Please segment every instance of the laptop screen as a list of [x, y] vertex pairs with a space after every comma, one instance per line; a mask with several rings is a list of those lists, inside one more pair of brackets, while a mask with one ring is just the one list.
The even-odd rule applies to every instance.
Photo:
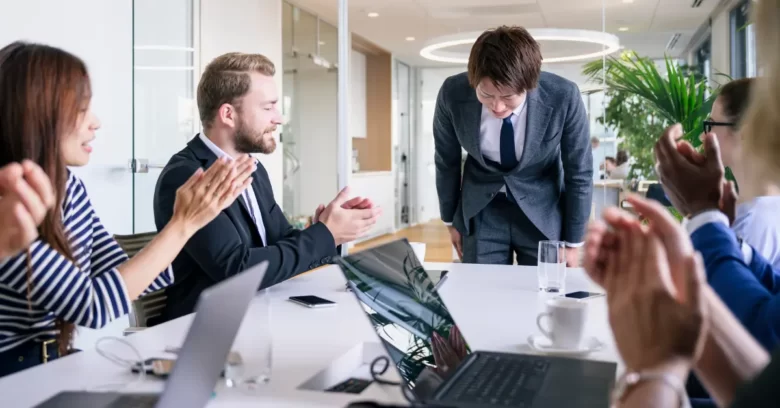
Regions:
[[412, 389], [418, 398], [424, 400], [429, 399], [439, 384], [455, 371], [458, 365], [464, 361], [470, 350], [443, 301], [435, 289], [433, 283], [407, 241], [402, 239], [341, 258], [339, 262], [351, 289], [360, 302], [363, 309], [399, 371], [402, 378]]

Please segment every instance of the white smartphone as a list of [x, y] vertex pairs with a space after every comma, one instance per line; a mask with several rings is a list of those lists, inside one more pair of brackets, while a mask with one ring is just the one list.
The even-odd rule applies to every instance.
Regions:
[[310, 295], [306, 295], [304, 296], [293, 296], [287, 299], [293, 302], [310, 308], [319, 308], [332, 307], [336, 305], [336, 303], [316, 296]]

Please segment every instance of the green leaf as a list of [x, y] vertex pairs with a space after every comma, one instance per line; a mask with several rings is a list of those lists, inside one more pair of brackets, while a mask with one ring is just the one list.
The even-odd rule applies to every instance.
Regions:
[[[606, 85], [608, 102], [603, 116], [596, 118], [598, 122], [616, 131], [621, 141], [621, 148], [628, 150], [633, 159], [631, 176], [638, 178], [654, 178], [654, 159], [652, 151], [654, 144], [666, 126], [676, 123], [681, 123], [685, 132], [684, 137], [696, 147], [700, 145], [699, 136], [702, 132], [702, 123], [709, 115], [712, 105], [717, 94], [710, 89], [706, 78], [690, 67], [679, 64], [668, 56], [664, 58], [665, 75], [661, 73], [653, 60], [638, 56], [634, 51], [626, 51], [618, 57], [608, 57], [604, 65], [601, 60], [584, 64], [583, 73], [592, 82]], [[706, 97], [708, 91], [711, 95]]]

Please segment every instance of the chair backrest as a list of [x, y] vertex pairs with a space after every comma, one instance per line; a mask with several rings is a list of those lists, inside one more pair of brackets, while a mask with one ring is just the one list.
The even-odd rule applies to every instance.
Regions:
[[[167, 301], [167, 297], [164, 289], [146, 295], [136, 300], [132, 304], [132, 310], [129, 316], [131, 327], [148, 327], [149, 320], [161, 315]], [[143, 233], [127, 235], [114, 235], [115, 240], [128, 256], [132, 258], [146, 246], [157, 234], [156, 232]]]

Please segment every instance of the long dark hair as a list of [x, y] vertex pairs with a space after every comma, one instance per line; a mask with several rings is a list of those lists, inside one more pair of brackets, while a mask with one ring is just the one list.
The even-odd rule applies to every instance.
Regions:
[[[76, 128], [80, 109], [91, 99], [91, 87], [86, 65], [77, 57], [63, 50], [45, 45], [20, 42], [14, 42], [0, 50], [0, 166], [28, 159], [38, 164], [52, 181], [57, 197], [57, 204], [46, 216], [39, 229], [41, 239], [71, 261], [75, 261], [63, 225], [62, 204], [65, 194], [67, 178], [67, 168], [61, 153], [61, 142], [64, 136]], [[57, 318], [56, 325], [59, 332], [57, 337], [60, 355], [66, 355], [71, 344], [74, 325]], [[29, 303], [32, 271], [28, 250], [27, 294]]]

